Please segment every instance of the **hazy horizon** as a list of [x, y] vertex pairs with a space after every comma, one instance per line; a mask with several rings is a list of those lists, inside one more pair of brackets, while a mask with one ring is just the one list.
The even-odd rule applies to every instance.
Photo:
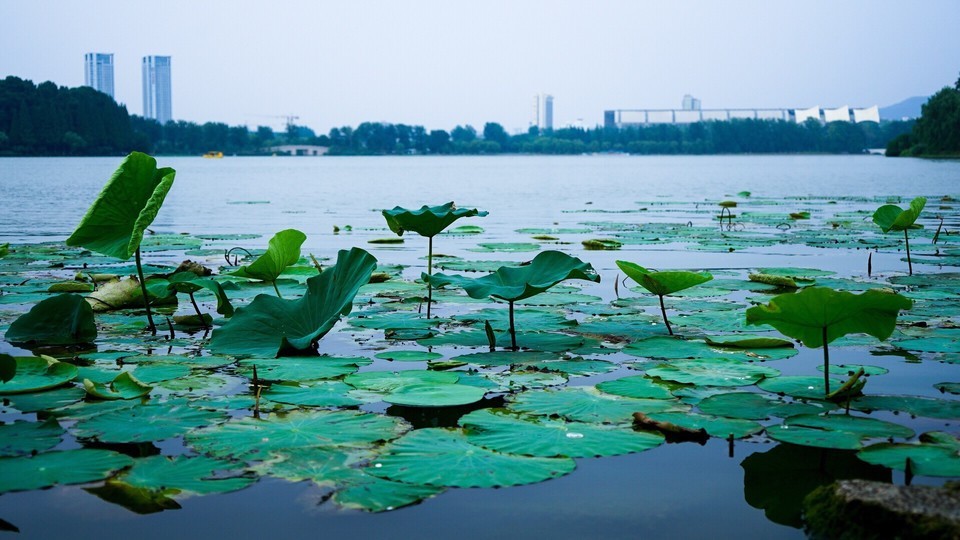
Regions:
[[930, 94], [958, 80], [960, 37], [953, 27], [960, 18], [960, 2], [938, 0], [905, 5], [888, 1], [814, 2], [602, 2], [589, 3], [533, 1], [514, 3], [498, 0], [470, 6], [436, 1], [411, 3], [362, 2], [349, 5], [296, 1], [268, 5], [250, 2], [166, 2], [159, 5], [118, 0], [56, 4], [10, 0], [0, 4], [0, 77], [12, 75], [38, 82], [50, 80], [61, 86], [82, 86], [84, 53], [102, 52], [115, 54], [115, 98], [133, 114], [142, 114], [140, 60], [147, 55], [171, 55], [174, 119], [282, 127], [285, 115], [299, 115], [298, 123], [325, 134], [330, 128], [367, 121], [418, 124], [434, 130], [495, 120], [511, 131], [525, 130], [533, 118], [533, 95], [547, 92], [555, 97], [555, 126], [601, 124], [604, 108], [678, 108], [684, 93], [701, 99], [704, 108], [886, 106], [913, 96]]

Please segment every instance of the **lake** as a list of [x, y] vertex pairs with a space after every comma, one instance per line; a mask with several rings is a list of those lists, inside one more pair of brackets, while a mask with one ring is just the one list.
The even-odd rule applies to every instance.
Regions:
[[[302, 251], [331, 262], [338, 250], [358, 246], [370, 251], [384, 265], [401, 265], [396, 278], [411, 282], [426, 270], [426, 240], [409, 232], [401, 244], [370, 244], [370, 240], [392, 237], [380, 212], [398, 205], [410, 208], [454, 201], [460, 206], [490, 211], [488, 217], [463, 219], [453, 225], [480, 225], [481, 234], [440, 235], [434, 241], [434, 252], [466, 261], [528, 262], [539, 250], [559, 249], [593, 264], [603, 282], [583, 285], [580, 292], [597, 298], [589, 307], [557, 301], [566, 317], [582, 323], [620, 297], [641, 297], [643, 290], [612, 285], [620, 274], [614, 261], [622, 258], [651, 267], [711, 270], [717, 279], [742, 280], [755, 268], [813, 268], [866, 281], [868, 248], [853, 245], [873, 209], [888, 198], [904, 206], [914, 196], [960, 195], [960, 162], [856, 156], [722, 156], [644, 157], [622, 156], [499, 156], [495, 157], [158, 158], [159, 164], [177, 169], [176, 181], [151, 231], [217, 239], [221, 235], [256, 234], [259, 238], [207, 241], [195, 257], [216, 270], [225, 260], [216, 252], [234, 245], [261, 250], [279, 229], [296, 228], [308, 235]], [[536, 484], [495, 489], [453, 488], [419, 504], [379, 514], [344, 509], [329, 501], [330, 488], [264, 476], [248, 488], [231, 493], [178, 499], [180, 509], [140, 515], [71, 486], [0, 495], [0, 518], [19, 528], [25, 538], [76, 537], [198, 538], [212, 536], [299, 538], [304, 536], [427, 538], [499, 538], [509, 535], [534, 538], [803, 538], [791, 510], [778, 509], [779, 503], [802, 495], [815, 473], [804, 464], [833, 462], [840, 468], [852, 461], [851, 453], [780, 444], [760, 434], [732, 443], [715, 437], [704, 443], [665, 444], [643, 452], [599, 458], [577, 458], [574, 473]], [[116, 158], [0, 158], [0, 243], [25, 244], [62, 241], [71, 233], [120, 161]], [[867, 394], [902, 394], [957, 401], [933, 388], [936, 383], [960, 380], [959, 366], [923, 350], [915, 362], [898, 355], [877, 356], [873, 344], [862, 340], [837, 349], [835, 363], [883, 365], [890, 373], [871, 377]], [[367, 357], [393, 345], [380, 332], [362, 331], [342, 323], [319, 343], [322, 353]], [[619, 345], [585, 357], [614, 363], [609, 371], [569, 377], [568, 387], [588, 386], [641, 372]], [[456, 415], [396, 408], [371, 400], [359, 410], [402, 418], [419, 426], [456, 426]], [[786, 375], [819, 375], [820, 351], [802, 348], [794, 358], [766, 362]], [[957, 418], [913, 418], [880, 410], [871, 417], [907, 423], [917, 433], [938, 430], [957, 434]], [[888, 246], [872, 255], [873, 280], [904, 274], [903, 254]], [[461, 303], [451, 291], [433, 308], [442, 318], [493, 305]], [[851, 243], [837, 248], [824, 247], [822, 230], [837, 221]], [[735, 227], [717, 225], [718, 201], [737, 200]], [[246, 392], [246, 379], [231, 368], [223, 372], [224, 394]], [[359, 371], [425, 368], [426, 363], [376, 360]], [[145, 263], [176, 264], [185, 250], [146, 251]], [[581, 240], [618, 237], [623, 247], [608, 251], [584, 250]], [[650, 237], [641, 224], [662, 232], [667, 225], [689, 226], [692, 237]], [[180, 436], [149, 451], [171, 455], [194, 453]], [[770, 299], [754, 292], [730, 290], [723, 299], [741, 305]], [[30, 305], [0, 304], [0, 330]], [[35, 420], [37, 415], [17, 412], [15, 402], [0, 413], [3, 421]], [[918, 257], [931, 257], [930, 239], [910, 239]], [[916, 273], [949, 272], [952, 266], [914, 263]], [[471, 351], [459, 345], [432, 348], [448, 358]], [[371, 293], [360, 293], [370, 304], [360, 305], [348, 319], [376, 309]], [[937, 204], [932, 198], [924, 224], [932, 235]], [[79, 448], [77, 438], [67, 434], [58, 449]], [[811, 212], [809, 223], [787, 218], [789, 212]], [[0, 353], [26, 354], [9, 343], [0, 342]], [[946, 210], [948, 230], [957, 228], [955, 211]], [[716, 242], [702, 236], [706, 226], [718, 229]], [[138, 451], [127, 445], [100, 445], [130, 454]], [[903, 474], [893, 470], [885, 479], [903, 484]], [[938, 478], [917, 476], [915, 483], [942, 483]], [[643, 311], [659, 317], [653, 304], [641, 304]], [[555, 241], [532, 240], [535, 234], [553, 235]], [[417, 348], [411, 339], [398, 348]], [[10, 278], [2, 288], [15, 292]], [[729, 315], [742, 320], [742, 309]]]

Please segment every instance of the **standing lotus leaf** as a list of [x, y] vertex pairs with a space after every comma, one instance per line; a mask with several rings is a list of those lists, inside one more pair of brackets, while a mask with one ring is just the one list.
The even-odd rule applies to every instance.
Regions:
[[494, 273], [478, 278], [471, 278], [463, 276], [439, 274], [431, 276], [425, 273], [421, 277], [429, 283], [436, 286], [455, 285], [463, 288], [471, 298], [480, 299], [491, 297], [507, 301], [509, 305], [509, 318], [512, 349], [517, 349], [514, 319], [514, 302], [534, 296], [565, 280], [578, 279], [600, 283], [600, 278], [591, 265], [577, 258], [558, 251], [544, 251], [536, 256], [529, 264], [520, 266], [502, 266]]
[[800, 340], [805, 346], [813, 348], [824, 347], [824, 382], [826, 394], [829, 394], [829, 356], [828, 343], [847, 334], [864, 333], [885, 341], [892, 333], [900, 310], [906, 310], [912, 308], [912, 301], [898, 294], [889, 291], [874, 289], [858, 294], [821, 287], [809, 287], [797, 293], [781, 294], [771, 299], [768, 305], [751, 307], [746, 313], [747, 324], [754, 325], [766, 324], [772, 326], [786, 336]]
[[[407, 231], [411, 231], [428, 238], [428, 264], [427, 275], [432, 275], [432, 245], [433, 237], [438, 234], [455, 221], [463, 217], [486, 216], [488, 212], [475, 209], [457, 208], [452, 201], [443, 205], [429, 207], [425, 205], [418, 210], [409, 210], [398, 206], [390, 210], [384, 210], [382, 213], [391, 231], [401, 236]], [[427, 310], [427, 318], [430, 318], [432, 295], [432, 284], [427, 280], [428, 289]]]
[[207, 320], [201, 312], [193, 295], [201, 289], [206, 289], [212, 292], [217, 299], [217, 312], [227, 317], [232, 317], [234, 309], [221, 284], [213, 279], [199, 276], [191, 271], [182, 271], [173, 274], [166, 278], [156, 278], [148, 281], [147, 288], [150, 294], [160, 299], [165, 299], [180, 293], [186, 293], [189, 297], [200, 322], [205, 326]]
[[35, 305], [29, 312], [21, 316], [12, 323], [4, 338], [11, 343], [20, 343], [32, 346], [61, 346], [93, 343], [98, 333], [95, 325], [93, 311], [89, 304], [78, 294], [62, 294], [44, 300]]
[[909, 274], [912, 275], [912, 262], [910, 256], [908, 229], [917, 229], [923, 227], [915, 224], [926, 204], [926, 198], [922, 197], [917, 197], [912, 200], [908, 208], [904, 210], [895, 205], [884, 205], [877, 209], [873, 215], [873, 220], [881, 229], [885, 233], [891, 231], [903, 231], [906, 246]]
[[286, 267], [295, 264], [300, 258], [300, 249], [307, 236], [304, 233], [295, 229], [286, 229], [275, 234], [268, 243], [268, 247], [266, 252], [249, 265], [243, 266], [231, 273], [231, 275], [263, 281], [273, 284], [279, 298], [281, 295], [275, 281]]
[[705, 272], [675, 271], [653, 271], [627, 261], [617, 260], [616, 264], [625, 274], [650, 292], [658, 296], [662, 315], [669, 334], [674, 335], [666, 314], [663, 297], [714, 279], [712, 275]]
[[307, 279], [307, 290], [303, 297], [295, 300], [286, 300], [262, 294], [257, 296], [248, 306], [237, 308], [234, 316], [223, 326], [214, 331], [210, 344], [210, 350], [222, 354], [263, 357], [278, 357], [281, 353], [298, 354], [315, 354], [318, 340], [331, 330], [342, 315], [347, 315], [352, 309], [352, 302], [360, 287], [368, 282], [376, 264], [376, 258], [360, 248], [340, 251], [335, 266], [327, 268], [319, 275]]
[[140, 246], [144, 232], [154, 220], [175, 178], [175, 170], [171, 168], [157, 168], [156, 160], [151, 156], [138, 152], [133, 152], [125, 158], [96, 199], [74, 232], [65, 242], [70, 246], [79, 246], [109, 256], [125, 260], [135, 255], [150, 331], [157, 332], [150, 311], [140, 258]]

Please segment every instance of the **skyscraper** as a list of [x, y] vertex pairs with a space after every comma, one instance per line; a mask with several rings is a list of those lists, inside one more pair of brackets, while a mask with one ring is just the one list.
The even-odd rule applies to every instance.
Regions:
[[114, 65], [112, 53], [85, 53], [85, 81], [84, 85], [104, 93], [114, 99]]
[[554, 125], [553, 118], [553, 96], [546, 94], [536, 94], [533, 99], [534, 113], [532, 125], [541, 130], [552, 130]]
[[554, 99], [552, 95], [543, 95], [543, 102], [544, 111], [543, 118], [543, 129], [548, 130], [552, 130], [554, 125], [553, 118], [553, 101]]
[[172, 120], [171, 77], [171, 56], [145, 56], [142, 61], [143, 105], [143, 117], [155, 119], [162, 124]]

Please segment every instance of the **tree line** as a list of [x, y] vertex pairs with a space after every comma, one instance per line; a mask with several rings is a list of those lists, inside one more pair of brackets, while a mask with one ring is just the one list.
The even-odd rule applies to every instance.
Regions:
[[960, 77], [953, 87], [945, 87], [935, 94], [923, 105], [921, 115], [910, 132], [904, 133], [892, 139], [886, 149], [886, 156], [912, 156], [955, 157], [960, 156]]
[[123, 155], [134, 150], [160, 155], [199, 155], [212, 150], [229, 155], [263, 155], [272, 153], [271, 147], [287, 144], [306, 144], [328, 147], [331, 155], [486, 154], [518, 153], [539, 154], [627, 153], [641, 154], [836, 153], [860, 153], [869, 148], [882, 148], [900, 136], [917, 131], [912, 122], [859, 123], [835, 122], [824, 125], [813, 119], [801, 124], [785, 121], [742, 119], [693, 123], [686, 125], [661, 124], [619, 128], [596, 127], [543, 130], [532, 128], [521, 134], [509, 134], [500, 123], [487, 122], [480, 131], [469, 125], [458, 125], [449, 131], [412, 125], [370, 122], [330, 129], [328, 134], [318, 135], [307, 127], [291, 125], [279, 132], [263, 125], [253, 129], [216, 122], [171, 121], [162, 125], [155, 120], [132, 115], [106, 95], [87, 87], [65, 88], [48, 81], [38, 85], [12, 76], [0, 81], [0, 155]]

